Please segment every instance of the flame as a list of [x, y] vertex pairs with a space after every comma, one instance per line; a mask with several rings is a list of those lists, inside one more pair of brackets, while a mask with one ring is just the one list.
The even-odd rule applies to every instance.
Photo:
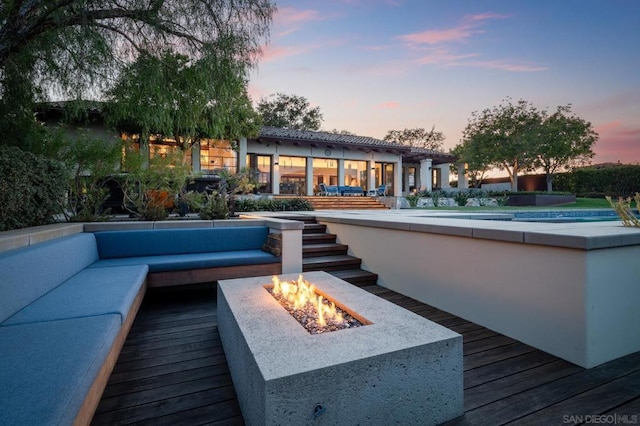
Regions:
[[315, 287], [304, 280], [300, 274], [297, 281], [280, 281], [277, 276], [272, 276], [273, 288], [273, 294], [282, 297], [297, 310], [307, 310], [311, 312], [315, 311], [316, 323], [321, 326], [325, 326], [328, 322], [339, 323], [343, 321], [343, 317], [337, 310], [335, 303], [327, 301], [326, 304], [324, 298], [316, 292]]

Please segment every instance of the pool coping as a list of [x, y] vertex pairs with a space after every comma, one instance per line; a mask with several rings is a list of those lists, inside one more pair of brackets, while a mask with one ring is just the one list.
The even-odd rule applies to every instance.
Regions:
[[[353, 225], [438, 234], [515, 243], [540, 245], [585, 250], [591, 250], [640, 245], [640, 228], [624, 227], [621, 221], [549, 223], [545, 222], [521, 222], [504, 220], [506, 213], [460, 213], [455, 211], [393, 210], [382, 211], [344, 210], [342, 211], [329, 211], [295, 212], [296, 217], [304, 214], [315, 216], [320, 222], [349, 224]], [[472, 217], [482, 217], [485, 219], [476, 219]], [[277, 217], [285, 217], [279, 213]]]

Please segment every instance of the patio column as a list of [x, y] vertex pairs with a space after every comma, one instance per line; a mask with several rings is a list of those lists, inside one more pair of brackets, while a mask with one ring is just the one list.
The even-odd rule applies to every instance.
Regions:
[[371, 191], [376, 189], [377, 188], [375, 178], [375, 163], [372, 159], [371, 161], [367, 161], [368, 183], [368, 191]]
[[273, 153], [273, 165], [272, 188], [272, 195], [279, 195], [280, 181], [280, 174], [279, 157], [279, 153]]
[[344, 159], [340, 158], [337, 162], [337, 166], [338, 170], [337, 171], [338, 181], [338, 185], [340, 186], [344, 186], [345, 184], [344, 162]]
[[401, 160], [395, 163], [394, 171], [395, 173], [394, 180], [394, 186], [393, 193], [396, 197], [401, 196], [402, 196], [402, 187], [403, 171], [402, 162]]
[[311, 156], [306, 157], [305, 180], [306, 184], [305, 193], [308, 196], [314, 196], [313, 168], [313, 157]]
[[450, 188], [449, 175], [449, 163], [446, 163], [436, 166], [440, 171], [441, 186], [440, 187], [444, 189], [446, 188]]
[[247, 140], [245, 137], [241, 137], [238, 142], [237, 159], [237, 168], [238, 166], [237, 172], [247, 167], [246, 156], [247, 158]]
[[200, 142], [197, 142], [192, 145], [191, 153], [192, 167], [192, 173], [196, 173], [201, 171], [200, 152]]
[[468, 181], [467, 176], [465, 172], [466, 171], [464, 163], [458, 163], [457, 165], [458, 179], [458, 188], [464, 189], [468, 189]]
[[425, 159], [420, 161], [420, 189], [431, 192], [433, 187], [432, 182], [432, 175], [431, 171], [432, 165], [432, 159]]

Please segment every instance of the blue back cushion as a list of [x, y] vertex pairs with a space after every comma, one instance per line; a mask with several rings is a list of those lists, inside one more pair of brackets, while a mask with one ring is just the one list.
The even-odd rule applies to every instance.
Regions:
[[95, 233], [100, 259], [147, 256], [198, 253], [249, 250], [260, 249], [266, 240], [269, 230], [267, 226], [247, 226], [239, 227], [143, 230], [105, 231]]
[[0, 253], [0, 322], [5, 320], [16, 312], [48, 292], [98, 259], [98, 254], [95, 237], [89, 233], [83, 233], [48, 241], [10, 251]]

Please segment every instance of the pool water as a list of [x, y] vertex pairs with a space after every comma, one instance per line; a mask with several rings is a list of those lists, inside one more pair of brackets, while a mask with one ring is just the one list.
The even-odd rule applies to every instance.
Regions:
[[529, 211], [515, 212], [511, 213], [513, 217], [512, 221], [529, 222], [552, 222], [556, 223], [571, 222], [585, 222], [616, 221], [620, 219], [614, 210], [608, 209], [598, 209], [594, 210], [565, 210]]

